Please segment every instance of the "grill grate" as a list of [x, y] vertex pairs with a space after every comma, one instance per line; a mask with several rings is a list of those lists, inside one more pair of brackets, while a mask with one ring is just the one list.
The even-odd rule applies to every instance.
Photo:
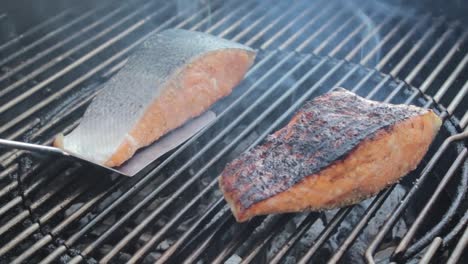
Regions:
[[[165, 157], [146, 174], [132, 179], [114, 179], [108, 175], [59, 160], [44, 160], [21, 151], [2, 152], [0, 178], [0, 235], [5, 238], [0, 245], [0, 255], [11, 262], [97, 261], [106, 262], [203, 261], [217, 263], [238, 256], [245, 263], [262, 261], [270, 263], [349, 260], [360, 262], [355, 254], [364, 254], [369, 262], [385, 259], [394, 251], [396, 260], [412, 258], [429, 244], [424, 256], [429, 259], [436, 255], [436, 250], [449, 244], [466, 228], [466, 205], [462, 204], [467, 188], [466, 147], [454, 135], [466, 131], [468, 116], [466, 112], [468, 86], [466, 33], [459, 24], [426, 15], [385, 9], [365, 2], [343, 7], [336, 1], [298, 2], [294, 5], [264, 1], [231, 1], [224, 4], [220, 0], [193, 10], [173, 3], [137, 1], [125, 4], [110, 4], [85, 12], [67, 11], [1, 45], [0, 106], [0, 135], [5, 138], [47, 143], [60, 131], [68, 131], [76, 125], [86, 106], [99, 89], [100, 84], [121, 68], [130, 51], [150, 33], [173, 27], [200, 30], [231, 39], [262, 49], [256, 64], [240, 87], [230, 96], [213, 107], [219, 114], [215, 123]], [[308, 213], [261, 217], [241, 226], [235, 223], [217, 188], [215, 178], [226, 163], [247, 148], [260, 142], [264, 136], [281, 126], [306, 99], [312, 98], [339, 84], [369, 98], [395, 103], [409, 103], [436, 109], [445, 120], [444, 127], [422, 165], [401, 183], [383, 191], [374, 198], [359, 205], [323, 213]], [[437, 207], [446, 213], [431, 220], [427, 216]], [[466, 244], [466, 238], [460, 237], [458, 245]], [[428, 193], [438, 193], [431, 201]], [[455, 249], [453, 259], [460, 255]], [[442, 189], [459, 191], [446, 193]]]

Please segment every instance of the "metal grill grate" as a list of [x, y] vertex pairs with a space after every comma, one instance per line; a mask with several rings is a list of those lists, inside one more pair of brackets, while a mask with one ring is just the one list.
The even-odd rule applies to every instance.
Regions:
[[[215, 105], [213, 109], [219, 113], [217, 120], [202, 132], [165, 157], [146, 174], [132, 179], [114, 179], [97, 171], [56, 160], [42, 160], [21, 151], [2, 152], [0, 178], [0, 234], [3, 238], [0, 247], [1, 258], [14, 263], [67, 261], [136, 262], [172, 261], [176, 263], [203, 260], [208, 263], [215, 263], [239, 256], [244, 263], [263, 261], [267, 263], [350, 260], [363, 261], [356, 254], [364, 254], [369, 262], [390, 257], [389, 253], [396, 252], [395, 260], [412, 258], [431, 243], [424, 256], [431, 259], [440, 247], [447, 245], [466, 228], [466, 207], [463, 203], [467, 185], [467, 150], [458, 136], [449, 137], [467, 130], [467, 94], [468, 89], [466, 32], [456, 23], [447, 23], [444, 18], [385, 9], [368, 3], [343, 7], [336, 1], [299, 1], [293, 5], [266, 1], [217, 1], [193, 10], [165, 2], [134, 1], [126, 4], [111, 4], [85, 12], [68, 11], [1, 45], [0, 106], [0, 137], [48, 144], [56, 133], [72, 129], [103, 81], [120, 69], [130, 51], [150, 33], [173, 27], [204, 31], [264, 49], [243, 83], [232, 95]], [[384, 191], [371, 200], [355, 206], [325, 213], [308, 213], [261, 217], [241, 226], [235, 223], [217, 188], [215, 178], [226, 163], [247, 148], [260, 142], [262, 138], [282, 125], [302, 103], [339, 85], [372, 99], [396, 103], [409, 103], [436, 109], [445, 120], [444, 127], [420, 168], [402, 182]], [[436, 207], [444, 213], [429, 219]], [[459, 238], [459, 245], [466, 244], [466, 236]]]

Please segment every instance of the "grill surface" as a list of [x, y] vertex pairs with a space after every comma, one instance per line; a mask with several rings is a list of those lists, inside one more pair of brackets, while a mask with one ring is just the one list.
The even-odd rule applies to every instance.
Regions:
[[[1, 152], [0, 191], [0, 255], [5, 262], [49, 263], [58, 261], [83, 262], [187, 262], [218, 263], [223, 261], [265, 263], [354, 262], [389, 260], [393, 253], [393, 261], [440, 258], [457, 260], [462, 255], [467, 239], [466, 223], [468, 219], [465, 196], [468, 178], [467, 150], [464, 141], [468, 119], [467, 32], [456, 22], [448, 22], [443, 18], [361, 2], [345, 4], [336, 1], [298, 2], [293, 5], [266, 1], [217, 1], [196, 7], [171, 3], [134, 0], [128, 3], [112, 3], [84, 12], [75, 12], [71, 8], [22, 34], [0, 44], [0, 137], [39, 143], [50, 143], [54, 134], [72, 129], [103, 82], [124, 65], [126, 56], [150, 33], [173, 27], [204, 31], [260, 48], [258, 60], [242, 84], [232, 94], [212, 107], [218, 114], [217, 120], [196, 136], [158, 161], [147, 173], [131, 179], [119, 178], [60, 160], [40, 158], [21, 151]], [[387, 102], [413, 104], [434, 109], [445, 119], [444, 126], [420, 167], [402, 181], [359, 205], [332, 211], [258, 217], [245, 224], [236, 224], [217, 187], [216, 177], [226, 164], [244, 150], [260, 142], [268, 134], [281, 127], [302, 103], [335, 87], [342, 86], [368, 98]], [[441, 255], [441, 250], [451, 245], [455, 247]]]

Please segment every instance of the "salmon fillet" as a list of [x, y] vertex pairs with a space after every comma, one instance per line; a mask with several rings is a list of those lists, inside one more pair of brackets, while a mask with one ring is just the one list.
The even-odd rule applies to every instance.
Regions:
[[204, 112], [219, 99], [230, 94], [233, 88], [240, 82], [255, 59], [255, 51], [246, 46], [199, 32], [171, 29], [149, 37], [136, 51], [121, 70], [103, 85], [102, 90], [91, 103], [78, 126], [69, 135], [56, 137], [54, 145], [65, 150], [109, 167], [119, 166], [131, 157], [139, 148], [149, 145], [165, 134]]
[[264, 143], [249, 150], [227, 165], [219, 178], [219, 185], [237, 221], [243, 222], [257, 215], [337, 208], [356, 203], [375, 194], [387, 186], [399, 180], [402, 176], [415, 169], [427, 151], [441, 125], [441, 119], [430, 110], [406, 105], [394, 105], [366, 100], [342, 88], [338, 88], [308, 102], [297, 112], [286, 126], [265, 139]]

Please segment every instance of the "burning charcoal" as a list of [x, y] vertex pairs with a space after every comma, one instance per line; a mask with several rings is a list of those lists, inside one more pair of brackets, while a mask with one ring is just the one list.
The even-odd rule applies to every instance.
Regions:
[[49, 254], [53, 252], [56, 248], [57, 247], [53, 244], [49, 244], [46, 246], [46, 250]]
[[105, 244], [99, 248], [99, 252], [101, 255], [105, 255], [109, 253], [113, 248], [111, 245]]
[[158, 252], [152, 252], [148, 254], [143, 261], [143, 264], [148, 264], [153, 263], [158, 260], [161, 256], [162, 254]]
[[95, 214], [90, 212], [88, 213], [84, 216], [81, 218], [80, 218], [79, 222], [80, 226], [84, 226], [85, 225], [95, 217]]
[[92, 258], [88, 259], [86, 261], [87, 264], [98, 264], [98, 261], [96, 259]]
[[286, 264], [296, 264], [298, 260], [299, 259], [295, 259], [297, 258], [293, 256], [288, 256], [286, 257], [285, 258], [285, 259], [283, 263]]
[[225, 264], [237, 264], [241, 263], [242, 259], [241, 257], [235, 254], [233, 255], [228, 259], [226, 260]]
[[35, 233], [33, 236], [36, 241], [37, 241], [43, 238], [45, 236], [41, 233]]
[[141, 244], [145, 244], [146, 243], [150, 240], [152, 236], [151, 237], [151, 233], [146, 232], [142, 234], [139, 237], [139, 241]]
[[70, 263], [68, 262], [72, 259], [71, 258], [70, 256], [66, 254], [66, 255], [61, 256], [60, 259], [60, 263]]
[[153, 211], [157, 209], [161, 203], [162, 203], [168, 198], [162, 197], [164, 198], [159, 198], [155, 200], [148, 206], [148, 210], [151, 211]]
[[76, 203], [78, 204], [74, 204], [69, 207], [65, 212], [65, 216], [67, 217], [74, 213], [76, 211], [83, 206], [83, 203]]
[[117, 215], [113, 214], [103, 220], [103, 224], [110, 226], [114, 224], [116, 221], [116, 216]]
[[102, 235], [108, 228], [116, 222], [116, 216], [113, 214], [106, 218], [105, 219], [102, 223], [103, 224], [98, 225], [96, 228], [91, 231], [91, 234], [98, 236]]
[[165, 251], [166, 250], [175, 242], [172, 241], [167, 239], [163, 241], [157, 246], [157, 250]]
[[[270, 247], [267, 253], [267, 259], [271, 259], [275, 253], [276, 254], [279, 250], [280, 248], [284, 246], [287, 240], [297, 228], [297, 224], [293, 221], [288, 221], [285, 227], [283, 232], [279, 233], [271, 243]], [[296, 217], [292, 220], [299, 219], [300, 219], [300, 217]]]
[[111, 202], [117, 199], [121, 196], [122, 196], [122, 191], [120, 190], [118, 190], [116, 191], [104, 199], [99, 205], [97, 209], [97, 210], [101, 211], [105, 209]]
[[131, 258], [132, 256], [130, 254], [126, 253], [119, 252], [121, 253], [118, 254], [117, 263], [124, 263], [128, 262]]
[[190, 168], [188, 172], [189, 172], [190, 176], [194, 176], [196, 173], [194, 169], [192, 168]]
[[205, 178], [207, 177], [203, 178], [202, 177], [201, 181], [200, 181], [203, 186], [204, 187], [208, 185], [209, 185], [212, 180], [211, 178]]
[[[198, 215], [195, 215], [191, 217], [183, 222], [177, 227], [177, 231], [181, 232], [185, 232], [186, 231], [191, 227], [191, 223], [193, 223], [197, 218], [198, 220]], [[199, 212], [203, 212], [205, 211], [204, 209], [200, 209]], [[204, 206], [201, 208], [205, 208], [205, 206]]]

